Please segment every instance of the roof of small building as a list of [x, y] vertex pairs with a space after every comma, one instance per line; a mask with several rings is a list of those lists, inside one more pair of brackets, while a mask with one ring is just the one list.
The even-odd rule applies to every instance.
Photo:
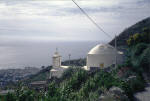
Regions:
[[54, 67], [56, 68], [53, 68], [49, 71], [52, 72], [63, 71], [67, 68], [58, 67]]
[[54, 72], [55, 71], [59, 71], [55, 69], [51, 69], [50, 71]]
[[66, 69], [70, 67], [68, 66], [61, 66], [61, 68], [62, 68]]
[[46, 81], [36, 81], [29, 84], [35, 85], [42, 84], [46, 84]]
[[90, 50], [88, 54], [114, 54], [116, 51], [116, 49], [112, 46], [108, 44], [99, 44], [97, 45], [93, 48]]

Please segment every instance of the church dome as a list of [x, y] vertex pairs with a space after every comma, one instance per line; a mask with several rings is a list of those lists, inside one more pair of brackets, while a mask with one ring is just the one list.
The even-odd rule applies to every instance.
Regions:
[[98, 45], [97, 45], [89, 51], [88, 55], [87, 56], [87, 68], [88, 70], [98, 68], [102, 68], [102, 69], [112, 66], [110, 65], [114, 65], [116, 63], [121, 63], [123, 58], [122, 59], [122, 55], [121, 53], [117, 53], [119, 52], [112, 46], [108, 44], [100, 44]]
[[96, 46], [90, 50], [88, 54], [112, 54], [113, 52], [113, 55], [116, 51], [116, 49], [112, 46], [108, 44], [100, 44]]

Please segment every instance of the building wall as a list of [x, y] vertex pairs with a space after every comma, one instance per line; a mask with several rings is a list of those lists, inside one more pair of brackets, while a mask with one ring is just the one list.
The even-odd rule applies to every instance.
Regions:
[[53, 57], [53, 68], [58, 67], [62, 66], [61, 65], [61, 57], [60, 56], [58, 57]]
[[[116, 58], [115, 60], [115, 54], [88, 54], [87, 59], [87, 68], [90, 69], [90, 67], [100, 67], [101, 69], [106, 68], [112, 65], [112, 64], [116, 64], [115, 63]], [[117, 57], [117, 63], [119, 64], [122, 60], [122, 56], [120, 55], [118, 56]]]
[[56, 70], [54, 71], [50, 71], [50, 77], [48, 78], [52, 79], [50, 78], [55, 77], [60, 78], [66, 69], [64, 68], [59, 67], [54, 69]]
[[54, 71], [56, 72], [51, 72], [51, 77], [55, 77], [60, 78], [62, 75], [64, 71]]

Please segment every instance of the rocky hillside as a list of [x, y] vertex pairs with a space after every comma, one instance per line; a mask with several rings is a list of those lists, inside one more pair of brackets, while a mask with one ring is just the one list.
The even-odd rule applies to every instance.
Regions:
[[[144, 28], [147, 27], [145, 28], [150, 28], [150, 17], [149, 17], [145, 19], [139, 22], [138, 22], [130, 27], [126, 29], [121, 33], [119, 35], [117, 38], [117, 45], [120, 46], [127, 46], [127, 42], [126, 42], [128, 38], [132, 35], [137, 33], [141, 33]], [[115, 42], [114, 39], [109, 43], [112, 45], [114, 45]]]

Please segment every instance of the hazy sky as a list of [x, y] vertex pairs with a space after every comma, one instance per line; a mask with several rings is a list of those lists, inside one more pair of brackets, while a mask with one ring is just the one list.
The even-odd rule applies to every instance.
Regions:
[[[81, 12], [74, 3], [70, 0], [0, 0], [0, 40], [4, 42], [8, 41], [19, 40], [17, 41], [24, 40], [28, 40], [26, 41], [33, 40], [60, 40], [110, 40], [104, 33], [99, 31]], [[149, 16], [150, 16], [150, 0], [75, 0], [103, 29], [113, 37], [116, 34], [118, 34], [126, 28], [135, 23]]]
[[[63, 56], [63, 59], [68, 59], [68, 54], [71, 53], [73, 58], [79, 58], [86, 57], [87, 52], [95, 45], [102, 41], [109, 42], [111, 39], [93, 25], [79, 9], [71, 0], [0, 0], [0, 68], [32, 66], [51, 65], [51, 58], [56, 47], [58, 46], [60, 51]], [[129, 27], [139, 21], [150, 16], [150, 0], [75, 0], [93, 19], [94, 21], [113, 37], [121, 32], [126, 28]], [[85, 43], [88, 41], [99, 41], [95, 43]], [[73, 41], [73, 43], [63, 43], [63, 41]], [[83, 44], [75, 42], [85, 41]]]

